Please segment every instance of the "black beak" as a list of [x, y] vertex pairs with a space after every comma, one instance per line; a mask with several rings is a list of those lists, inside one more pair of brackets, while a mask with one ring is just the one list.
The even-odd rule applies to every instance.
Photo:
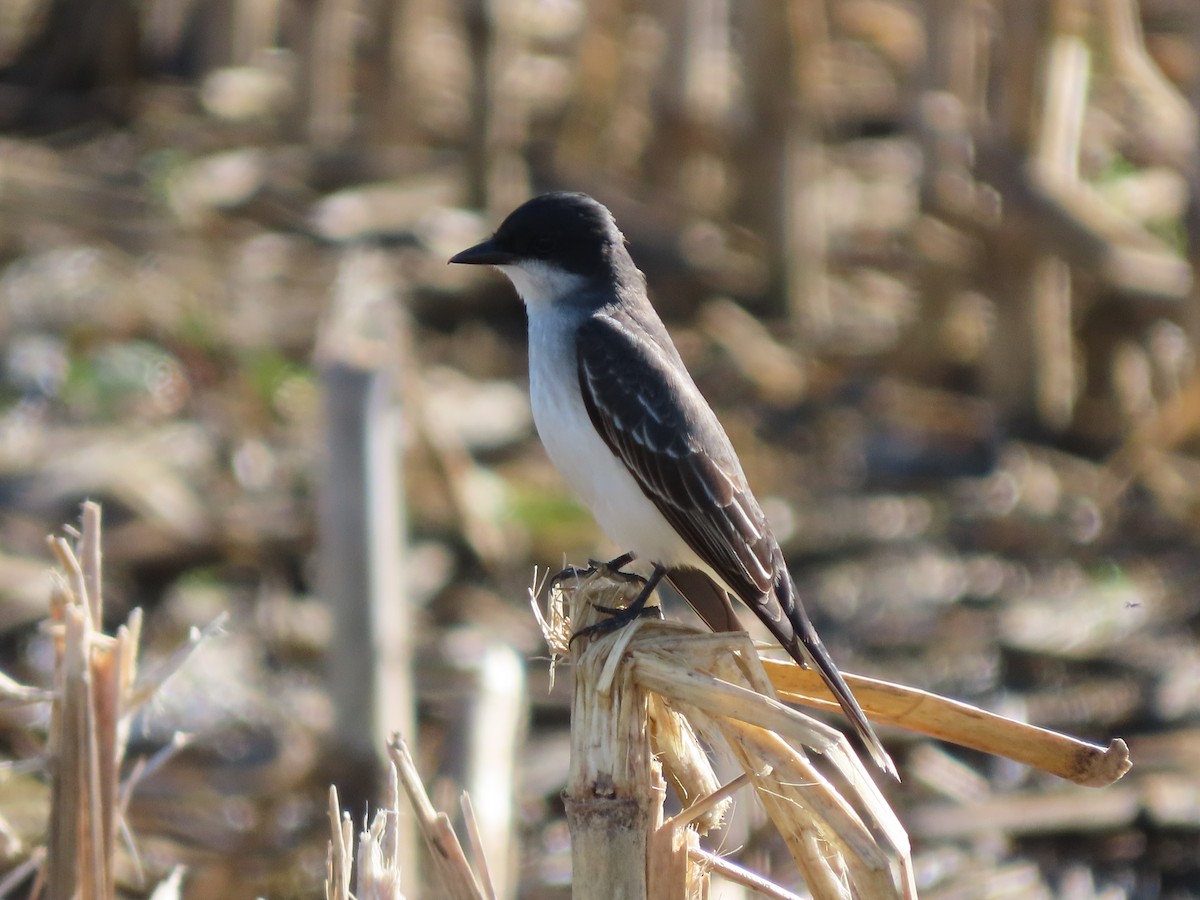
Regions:
[[460, 252], [448, 260], [449, 264], [488, 265], [505, 265], [514, 262], [513, 255], [496, 247], [494, 241], [489, 239]]

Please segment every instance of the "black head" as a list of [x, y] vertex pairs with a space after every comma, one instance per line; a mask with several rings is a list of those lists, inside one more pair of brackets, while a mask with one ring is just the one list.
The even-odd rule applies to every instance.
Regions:
[[452, 257], [448, 262], [468, 264], [513, 265], [530, 262], [541, 262], [580, 276], [593, 276], [612, 271], [621, 259], [627, 258], [623, 238], [607, 208], [583, 193], [556, 192], [542, 195], [528, 201], [508, 215], [491, 238]]

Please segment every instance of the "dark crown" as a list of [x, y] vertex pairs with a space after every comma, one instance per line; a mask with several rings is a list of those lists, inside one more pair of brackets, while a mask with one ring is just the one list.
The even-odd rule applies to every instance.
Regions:
[[550, 263], [579, 275], [596, 275], [612, 269], [616, 257], [625, 253], [623, 239], [608, 209], [583, 193], [554, 192], [535, 197], [516, 209], [501, 223], [492, 240], [495, 246], [521, 260], [535, 260]]

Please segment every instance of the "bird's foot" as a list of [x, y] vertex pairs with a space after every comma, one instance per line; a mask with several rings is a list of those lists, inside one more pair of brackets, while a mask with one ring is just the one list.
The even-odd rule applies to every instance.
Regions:
[[[665, 574], [665, 569], [657, 565], [649, 578], [645, 579], [622, 572], [618, 574], [631, 579], [635, 578], [642, 583], [642, 588], [637, 597], [627, 607], [610, 607], [594, 605], [596, 610], [609, 616], [609, 618], [575, 632], [568, 641], [570, 646], [577, 639], [583, 637], [592, 637], [619, 629], [644, 616], [650, 616], [662, 619], [662, 609], [657, 605], [649, 606], [647, 601]], [[604, 565], [611, 568], [614, 562], [623, 565], [633, 558], [628, 553], [629, 559], [620, 558]]]
[[552, 590], [559, 587], [564, 583], [568, 581], [579, 581], [587, 578], [595, 573], [596, 568], [590, 564], [586, 567], [570, 565], [559, 571], [550, 577], [547, 582], [547, 586]]
[[574, 644], [577, 639], [587, 637], [593, 637], [612, 632], [624, 627], [639, 618], [645, 617], [663, 619], [663, 614], [660, 606], [643, 603], [640, 608], [635, 609], [633, 605], [626, 607], [616, 608], [597, 606], [593, 608], [608, 615], [608, 618], [573, 633], [569, 640], [569, 646]]
[[[592, 608], [611, 617], [628, 616], [626, 622], [638, 617], [656, 615], [661, 618], [658, 606], [650, 606], [643, 602], [639, 611], [631, 614], [634, 604], [621, 607], [613, 607], [592, 603]], [[646, 579], [639, 579], [644, 586]]]
[[581, 580], [589, 577], [599, 572], [612, 579], [642, 586], [646, 585], [646, 579], [637, 574], [623, 571], [623, 567], [633, 561], [635, 557], [633, 553], [626, 553], [606, 562], [589, 559], [587, 567], [568, 566], [551, 577], [548, 581], [548, 586], [552, 589], [560, 586], [568, 580]]

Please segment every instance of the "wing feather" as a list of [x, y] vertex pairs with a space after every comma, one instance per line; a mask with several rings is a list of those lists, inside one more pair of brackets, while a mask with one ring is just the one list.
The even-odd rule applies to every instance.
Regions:
[[[778, 546], [761, 509], [752, 494], [728, 437], [680, 362], [660, 322], [623, 322], [619, 310], [594, 314], [577, 330], [578, 374], [583, 401], [596, 431], [632, 474], [642, 490], [695, 553], [758, 616], [799, 664], [814, 664], [878, 764], [894, 775], [894, 766], [802, 608]], [[713, 627], [736, 627], [736, 616], [706, 573], [684, 569], [667, 573]]]
[[775, 542], [759, 504], [754, 499], [728, 437], [674, 353], [641, 330], [631, 329], [612, 313], [593, 316], [577, 331], [578, 375], [583, 401], [594, 426], [610, 449], [622, 460], [646, 495], [685, 540], [689, 547], [745, 601], [771, 592], [776, 577]]

